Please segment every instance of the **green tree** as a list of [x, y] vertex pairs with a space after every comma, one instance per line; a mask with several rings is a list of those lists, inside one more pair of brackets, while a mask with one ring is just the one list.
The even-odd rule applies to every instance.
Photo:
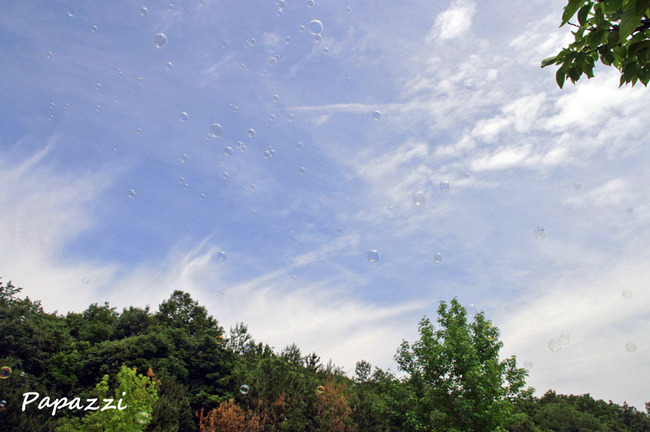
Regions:
[[498, 353], [503, 344], [498, 341], [498, 329], [484, 318], [483, 313], [477, 314], [472, 322], [467, 322], [467, 312], [454, 298], [449, 305], [441, 301], [438, 311], [438, 328], [425, 316], [419, 324], [420, 339], [412, 345], [404, 341], [395, 357], [400, 370], [406, 373], [399, 386], [390, 387], [389, 395], [392, 407], [392, 417], [404, 426], [402, 430], [413, 431], [429, 431], [433, 430], [487, 432], [506, 430], [514, 420], [513, 413], [513, 399], [529, 394], [533, 390], [523, 390], [527, 371], [516, 367], [516, 360], [513, 356], [500, 362]]
[[[117, 376], [117, 387], [112, 395], [109, 389], [109, 375], [105, 375], [96, 387], [96, 395], [102, 405], [104, 400], [111, 398], [114, 402], [115, 409], [95, 410], [81, 418], [66, 418], [59, 421], [56, 432], [133, 432], [144, 431], [150, 422], [154, 404], [159, 397], [153, 381], [148, 377], [136, 373], [136, 368], [130, 369], [123, 365]], [[127, 408], [118, 409], [122, 406]]]
[[[574, 83], [584, 74], [589, 78], [593, 77], [593, 71], [596, 61], [600, 60], [603, 64], [613, 66], [621, 71], [620, 85], [627, 83], [635, 84], [639, 81], [647, 86], [650, 76], [650, 0], [569, 0], [564, 10], [560, 27], [568, 24], [576, 28], [572, 33], [575, 39], [568, 47], [564, 48], [556, 55], [542, 61], [542, 68], [554, 64], [560, 65], [556, 75], [556, 81], [561, 89], [567, 77]], [[577, 13], [577, 23], [571, 21]]]

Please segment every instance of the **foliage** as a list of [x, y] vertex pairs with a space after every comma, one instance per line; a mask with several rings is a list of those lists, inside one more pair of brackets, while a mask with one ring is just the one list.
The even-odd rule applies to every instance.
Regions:
[[235, 404], [233, 398], [226, 402], [222, 402], [218, 408], [212, 410], [207, 414], [204, 415], [203, 410], [198, 414], [199, 420], [199, 432], [257, 432], [261, 430], [260, 421], [258, 417], [249, 411], [245, 412]]
[[408, 374], [400, 386], [393, 386], [396, 415], [401, 417], [407, 429], [415, 431], [437, 429], [480, 432], [504, 429], [509, 426], [513, 409], [511, 401], [531, 391], [522, 391], [525, 384], [526, 370], [517, 368], [514, 356], [499, 362], [499, 351], [503, 344], [498, 341], [498, 329], [486, 320], [482, 313], [476, 315], [473, 322], [467, 322], [467, 312], [454, 298], [448, 307], [445, 302], [441, 302], [438, 312], [438, 330], [426, 316], [419, 325], [420, 339], [411, 346], [404, 340], [395, 358], [400, 369]]
[[[574, 84], [583, 74], [590, 78], [594, 77], [593, 72], [596, 61], [600, 60], [604, 64], [614, 66], [621, 71], [620, 85], [627, 83], [634, 85], [639, 81], [647, 86], [650, 76], [650, 0], [569, 0], [563, 12], [561, 26], [568, 24], [577, 28], [573, 33], [575, 39], [568, 47], [564, 48], [556, 55], [542, 61], [542, 67], [554, 64], [561, 65], [556, 74], [557, 85], [561, 88], [568, 77]], [[569, 21], [577, 14], [578, 24]]]

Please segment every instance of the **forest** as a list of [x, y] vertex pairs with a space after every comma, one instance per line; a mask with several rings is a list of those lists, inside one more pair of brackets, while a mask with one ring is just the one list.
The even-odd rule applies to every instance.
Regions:
[[650, 431], [650, 401], [644, 413], [631, 406], [596, 400], [589, 395], [562, 395], [550, 390], [538, 398], [526, 384], [527, 369], [517, 367], [516, 357], [500, 359], [499, 330], [480, 313], [471, 317], [456, 299], [440, 303], [436, 322], [424, 316], [419, 325], [420, 339], [412, 343], [404, 341], [394, 355], [401, 375], [380, 369], [363, 360], [358, 361], [352, 378], [330, 361], [324, 365], [317, 353], [303, 353], [294, 343], [277, 352], [268, 345], [254, 340], [243, 323], [238, 323], [227, 334], [216, 319], [188, 293], [177, 290], [154, 311], [147, 307], [118, 310], [107, 303], [90, 305], [83, 313], [46, 313], [39, 301], [20, 297], [21, 289], [3, 281], [0, 285], [0, 431], [59, 432], [147, 432], [330, 431], [338, 432], [441, 431], [536, 431]]

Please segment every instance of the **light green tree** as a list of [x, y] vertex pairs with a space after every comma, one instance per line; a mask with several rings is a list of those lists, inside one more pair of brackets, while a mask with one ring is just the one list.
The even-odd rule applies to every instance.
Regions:
[[[59, 432], [135, 432], [144, 431], [150, 422], [154, 404], [158, 398], [158, 394], [155, 383], [151, 378], [136, 373], [136, 368], [131, 369], [123, 365], [117, 376], [117, 387], [112, 395], [109, 386], [109, 376], [105, 375], [95, 388], [95, 392], [100, 409], [93, 411], [81, 418], [67, 419], [62, 419], [55, 430]], [[113, 399], [114, 409], [101, 410], [105, 404], [104, 399]]]
[[512, 401], [533, 391], [524, 389], [527, 371], [516, 367], [516, 360], [513, 356], [500, 362], [499, 353], [503, 343], [498, 341], [499, 330], [486, 319], [482, 313], [477, 314], [470, 323], [465, 308], [454, 298], [449, 305], [442, 301], [438, 309], [437, 327], [425, 316], [419, 324], [420, 339], [411, 345], [404, 340], [395, 357], [400, 370], [407, 374], [398, 385], [390, 386], [388, 398], [391, 409], [392, 424], [400, 424], [403, 431], [458, 431], [487, 432], [504, 431], [515, 421]]
[[[595, 64], [599, 59], [603, 64], [613, 66], [621, 71], [620, 85], [640, 82], [647, 86], [650, 76], [650, 0], [569, 0], [564, 10], [560, 27], [568, 24], [576, 29], [572, 33], [575, 39], [568, 47], [564, 48], [556, 55], [543, 60], [541, 65], [544, 67], [555, 64], [560, 65], [556, 75], [557, 84], [562, 88], [567, 77], [574, 83], [584, 74], [590, 79], [594, 76], [593, 71]], [[577, 15], [577, 23], [573, 19]]]

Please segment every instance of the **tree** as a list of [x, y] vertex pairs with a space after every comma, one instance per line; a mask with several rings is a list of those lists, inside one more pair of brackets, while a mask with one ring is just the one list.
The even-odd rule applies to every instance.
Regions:
[[[639, 81], [647, 86], [650, 76], [650, 0], [569, 0], [564, 10], [560, 27], [569, 24], [577, 29], [573, 33], [575, 40], [567, 48], [563, 48], [558, 54], [542, 61], [542, 68], [554, 64], [561, 65], [556, 74], [556, 81], [561, 89], [567, 77], [574, 83], [584, 74], [592, 79], [595, 62], [599, 60], [604, 64], [613, 66], [621, 71], [620, 85], [631, 82], [633, 86]], [[577, 12], [578, 23], [570, 22]]]
[[393, 424], [403, 424], [403, 430], [414, 431], [444, 430], [482, 432], [505, 430], [513, 420], [513, 399], [530, 394], [531, 390], [522, 390], [525, 385], [526, 370], [517, 368], [514, 356], [500, 362], [498, 353], [503, 344], [498, 341], [498, 329], [485, 319], [483, 313], [477, 314], [472, 322], [467, 322], [467, 312], [454, 298], [449, 305], [441, 301], [438, 311], [438, 330], [425, 315], [419, 326], [420, 339], [412, 345], [404, 341], [395, 357], [400, 370], [407, 374], [399, 385], [389, 387], [389, 404], [392, 409]]

